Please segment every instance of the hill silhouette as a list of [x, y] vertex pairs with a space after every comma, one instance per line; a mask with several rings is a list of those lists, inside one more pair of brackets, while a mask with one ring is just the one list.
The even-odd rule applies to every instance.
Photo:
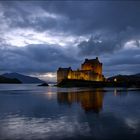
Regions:
[[15, 84], [18, 84], [23, 83], [21, 81], [15, 78], [9, 78], [2, 76], [0, 76], [0, 84], [3, 83], [13, 84], [11, 83]]
[[19, 80], [23, 83], [44, 83], [44, 81], [43, 81], [38, 78], [24, 75], [17, 73], [6, 73], [2, 75], [2, 76], [9, 78], [15, 78]]
[[140, 73], [137, 74], [131, 75], [118, 75], [111, 77], [110, 77], [106, 80], [110, 81], [114, 81], [115, 78], [118, 82], [140, 82]]

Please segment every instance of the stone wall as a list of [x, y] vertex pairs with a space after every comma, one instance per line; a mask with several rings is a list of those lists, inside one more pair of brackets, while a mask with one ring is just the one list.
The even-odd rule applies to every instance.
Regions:
[[101, 75], [93, 72], [94, 71], [86, 70], [81, 70], [79, 71], [69, 71], [68, 75], [68, 79], [84, 80], [95, 81], [103, 81], [104, 79], [105, 78]]
[[57, 71], [57, 83], [61, 82], [63, 79], [67, 79], [68, 77], [68, 76], [70, 69], [69, 68], [67, 69], [59, 68]]
[[64, 79], [70, 79], [81, 80], [96, 81], [104, 81], [105, 79], [103, 75], [102, 74], [102, 63], [99, 62], [98, 57], [95, 58], [97, 59], [85, 59], [85, 61], [82, 65], [81, 63], [81, 70], [73, 71], [70, 67], [68, 68], [59, 68], [57, 71], [57, 81], [58, 83], [62, 81]]

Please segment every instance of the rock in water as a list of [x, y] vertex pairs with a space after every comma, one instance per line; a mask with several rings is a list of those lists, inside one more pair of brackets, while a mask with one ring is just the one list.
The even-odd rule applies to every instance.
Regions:
[[48, 83], [44, 83], [39, 85], [37, 86], [49, 86]]

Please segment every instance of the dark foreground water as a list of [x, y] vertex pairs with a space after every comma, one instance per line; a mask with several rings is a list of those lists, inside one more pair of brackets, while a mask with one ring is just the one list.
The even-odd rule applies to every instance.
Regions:
[[0, 139], [26, 139], [40, 139], [49, 140], [70, 139], [68, 140], [77, 139], [107, 139], [105, 140], [112, 139], [134, 139], [140, 139], [140, 91], [135, 89], [129, 89], [131, 90], [123, 89], [96, 89], [74, 88], [70, 88], [66, 89], [53, 87], [38, 87], [35, 85], [0, 85]]

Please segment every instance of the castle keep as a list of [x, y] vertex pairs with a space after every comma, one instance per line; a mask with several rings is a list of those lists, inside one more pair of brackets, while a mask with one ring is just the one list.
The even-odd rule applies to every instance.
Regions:
[[60, 83], [62, 80], [67, 79], [79, 80], [94, 81], [104, 81], [105, 78], [104, 77], [102, 74], [102, 63], [99, 62], [98, 57], [95, 58], [97, 59], [85, 59], [85, 61], [82, 65], [81, 63], [81, 68], [77, 70], [75, 70], [75, 71], [70, 68], [72, 67], [66, 68], [59, 68], [57, 71], [57, 83]]

